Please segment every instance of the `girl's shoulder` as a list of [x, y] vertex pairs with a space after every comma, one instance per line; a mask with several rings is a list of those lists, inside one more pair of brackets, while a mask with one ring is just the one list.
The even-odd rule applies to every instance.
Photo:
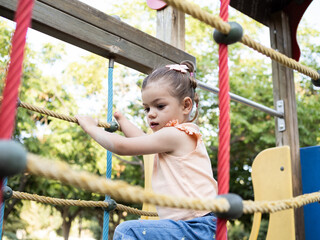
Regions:
[[194, 136], [198, 137], [196, 138], [201, 138], [201, 134], [199, 128], [196, 124], [190, 122], [186, 123], [179, 123], [178, 120], [173, 120], [169, 122], [168, 122], [165, 127], [174, 127], [179, 130], [184, 132], [189, 135]]

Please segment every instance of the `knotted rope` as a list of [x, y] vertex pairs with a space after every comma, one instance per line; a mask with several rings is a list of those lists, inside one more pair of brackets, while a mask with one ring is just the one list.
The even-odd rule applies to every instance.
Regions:
[[[18, 104], [18, 106], [32, 111], [52, 117], [62, 120], [78, 124], [78, 120], [75, 117], [66, 115], [65, 114], [57, 113], [51, 110], [45, 109], [47, 108], [38, 107], [34, 105], [27, 103], [19, 101]], [[99, 127], [108, 128], [106, 129], [110, 128], [110, 123], [107, 123], [99, 121], [98, 124]], [[2, 106], [3, 99], [4, 98], [0, 97], [0, 103]]]
[[[69, 206], [90, 207], [99, 207], [106, 208], [110, 205], [107, 202], [103, 201], [92, 201], [78, 200], [64, 199], [48, 197], [44, 196], [40, 196], [36, 194], [32, 194], [26, 193], [25, 192], [13, 191], [13, 193], [12, 197], [16, 199], [36, 201], [42, 203], [56, 205]], [[151, 212], [143, 211], [120, 204], [117, 204], [116, 210], [125, 211], [129, 213], [144, 216], [157, 216], [159, 215], [155, 212]]]

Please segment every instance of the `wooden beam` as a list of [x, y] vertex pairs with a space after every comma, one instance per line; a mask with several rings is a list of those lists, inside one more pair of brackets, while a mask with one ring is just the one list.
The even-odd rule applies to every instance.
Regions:
[[166, 8], [157, 11], [157, 37], [165, 42], [170, 44], [182, 50], [186, 49], [185, 48], [185, 14], [182, 12], [170, 6], [167, 6]]
[[[108, 15], [101, 12], [96, 9], [76, 0], [39, 0], [35, 2], [32, 20], [32, 28], [59, 39], [94, 53], [107, 58], [113, 58], [119, 63], [147, 74], [156, 67], [163, 64], [172, 63], [178, 63], [185, 59], [195, 62], [195, 58], [187, 53], [168, 44]], [[17, 0], [0, 0], [0, 14], [3, 16], [12, 20], [16, 9]]]
[[[295, 87], [294, 83], [293, 70], [281, 65], [274, 61], [272, 61], [273, 90], [275, 106], [276, 107], [277, 100], [284, 100], [285, 122], [285, 131], [282, 132], [278, 131], [277, 120], [276, 123], [276, 146], [282, 146], [286, 145], [290, 146], [292, 165], [293, 196], [297, 196], [302, 194], [301, 170], [300, 161], [299, 136], [298, 129], [298, 125], [296, 105]], [[291, 39], [288, 16], [284, 12], [280, 12], [273, 15], [270, 24], [270, 31], [271, 47], [290, 57], [292, 56]], [[296, 240], [300, 240], [304, 239], [304, 227], [303, 208], [299, 208], [295, 210], [295, 222]]]

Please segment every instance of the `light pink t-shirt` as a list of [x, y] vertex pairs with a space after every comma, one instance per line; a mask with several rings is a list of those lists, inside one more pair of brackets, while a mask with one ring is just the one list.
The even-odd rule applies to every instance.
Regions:
[[[194, 136], [197, 143], [196, 148], [191, 152], [183, 156], [175, 156], [165, 153], [160, 153], [155, 155], [154, 165], [152, 179], [152, 186], [155, 193], [181, 197], [204, 198], [214, 198], [217, 194], [217, 183], [213, 176], [211, 164], [207, 151], [201, 137], [198, 126], [192, 123], [187, 123], [179, 124], [176, 122], [169, 122], [171, 126], [183, 131], [187, 134]], [[185, 220], [203, 216], [209, 212], [207, 211], [203, 211], [183, 209], [162, 207], [157, 206], [157, 211], [160, 219]]]

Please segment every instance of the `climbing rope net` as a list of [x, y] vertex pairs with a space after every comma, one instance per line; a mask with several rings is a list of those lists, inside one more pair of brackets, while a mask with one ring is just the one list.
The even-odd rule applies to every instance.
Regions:
[[[82, 189], [97, 193], [110, 195], [111, 197], [117, 201], [125, 201], [135, 203], [148, 203], [160, 206], [200, 210], [206, 210], [216, 212], [227, 212], [231, 206], [225, 198], [209, 198], [205, 199], [185, 198], [181, 198], [174, 196], [168, 196], [146, 191], [141, 186], [133, 186], [123, 181], [109, 180], [85, 171], [73, 170], [69, 165], [64, 162], [53, 161], [33, 154], [28, 154], [27, 169], [30, 173], [52, 179], [58, 180], [66, 184], [78, 187]], [[243, 213], [247, 214], [251, 214], [255, 212], [267, 213], [280, 211], [292, 208], [300, 207], [306, 204], [316, 202], [320, 200], [320, 192], [314, 192], [316, 193], [302, 195], [294, 198], [274, 201], [243, 201]]]
[[[147, 191], [138, 186], [132, 186], [125, 182], [107, 179], [84, 171], [74, 170], [68, 165], [63, 162], [49, 160], [29, 153], [27, 156], [26, 168], [30, 173], [52, 179], [55, 179], [67, 184], [97, 193], [107, 195], [118, 201], [123, 201], [135, 203], [148, 203], [160, 206], [201, 210], [206, 210], [218, 213], [228, 212], [232, 207], [227, 199], [223, 197], [202, 199], [187, 198], [162, 195]], [[17, 26], [12, 41], [12, 50], [5, 87], [3, 93], [3, 99], [0, 99], [1, 104], [0, 113], [0, 139], [10, 140], [13, 131], [14, 121], [17, 106], [18, 92], [22, 67], [23, 54], [26, 32], [31, 20], [31, 14], [34, 0], [20, 0], [17, 8], [16, 17]], [[320, 201], [320, 192], [310, 193], [292, 198], [274, 201], [242, 201], [242, 212], [246, 214], [251, 214], [256, 212], [267, 213], [271, 213], [284, 210], [291, 208], [297, 208], [307, 204]], [[230, 31], [230, 25], [225, 22], [228, 14], [222, 13], [221, 17], [214, 16], [203, 10], [198, 6], [190, 2], [179, 0], [163, 0], [168, 4], [186, 13], [215, 28], [223, 34], [228, 34]], [[243, 35], [239, 41], [277, 62], [283, 65], [296, 70], [314, 79], [318, 80], [320, 76], [318, 72], [305, 66], [290, 58], [272, 49], [266, 47], [256, 42], [246, 35]], [[49, 204], [88, 207], [95, 207], [110, 208], [110, 202], [100, 202], [77, 200], [71, 200], [52, 198], [14, 191], [13, 198], [31, 200]], [[49, 110], [18, 101], [18, 106], [43, 114], [70, 122], [77, 123], [77, 118], [59, 114]], [[119, 204], [117, 204], [111, 209], [115, 209], [139, 215], [152, 216], [157, 216], [157, 213], [142, 211]], [[112, 131], [119, 130], [118, 126], [112, 123], [107, 123], [99, 122], [99, 126], [112, 130]], [[2, 191], [0, 191], [0, 199], [2, 199]], [[0, 185], [2, 185], [3, 179], [1, 178]]]
[[[110, 180], [105, 183], [105, 179], [100, 177], [83, 171], [79, 172], [73, 169], [64, 162], [58, 162], [51, 160], [28, 153], [27, 170], [31, 173], [53, 179], [97, 193], [110, 195], [115, 199], [121, 201], [129, 201], [136, 203], [149, 203], [158, 205], [171, 207], [192, 208], [191, 204], [175, 197], [171, 200], [165, 196], [160, 195], [162, 200], [157, 200], [157, 195], [151, 192], [147, 193], [147, 198], [136, 195], [134, 194], [144, 195], [144, 189], [134, 186], [134, 190], [126, 191], [133, 187], [125, 182], [113, 181]], [[291, 199], [274, 201], [243, 201], [244, 205], [243, 213], [248, 214], [256, 212], [266, 213], [273, 212], [300, 207], [306, 204], [320, 201], [320, 193], [317, 192], [312, 194], [307, 194], [297, 197]], [[13, 191], [13, 198], [31, 200], [51, 204], [90, 207], [107, 207], [108, 203], [104, 202], [100, 202], [77, 200], [70, 200], [54, 199], [33, 194], [19, 192]], [[207, 206], [206, 208], [207, 201], [203, 202], [203, 208], [198, 206], [197, 210], [208, 210], [216, 212], [222, 212], [227, 211], [229, 207], [227, 202], [221, 201], [217, 201], [213, 199], [207, 200], [219, 203], [213, 207]], [[45, 114], [49, 113], [48, 116], [55, 117], [61, 115], [58, 113], [53, 113], [52, 111], [37, 107], [33, 105], [20, 102], [19, 106], [31, 110]], [[148, 216], [157, 216], [157, 214], [143, 211], [131, 210], [132, 208], [117, 204], [116, 209], [129, 212], [134, 214]], [[169, 201], [174, 202], [179, 200], [182, 204], [174, 203], [169, 203]], [[66, 121], [72, 117], [68, 116], [67, 119], [57, 117]], [[105, 187], [100, 188], [100, 181]], [[130, 193], [134, 191], [138, 191], [133, 194]], [[156, 201], [163, 201], [161, 203]], [[117, 190], [118, 194], [115, 193]]]

